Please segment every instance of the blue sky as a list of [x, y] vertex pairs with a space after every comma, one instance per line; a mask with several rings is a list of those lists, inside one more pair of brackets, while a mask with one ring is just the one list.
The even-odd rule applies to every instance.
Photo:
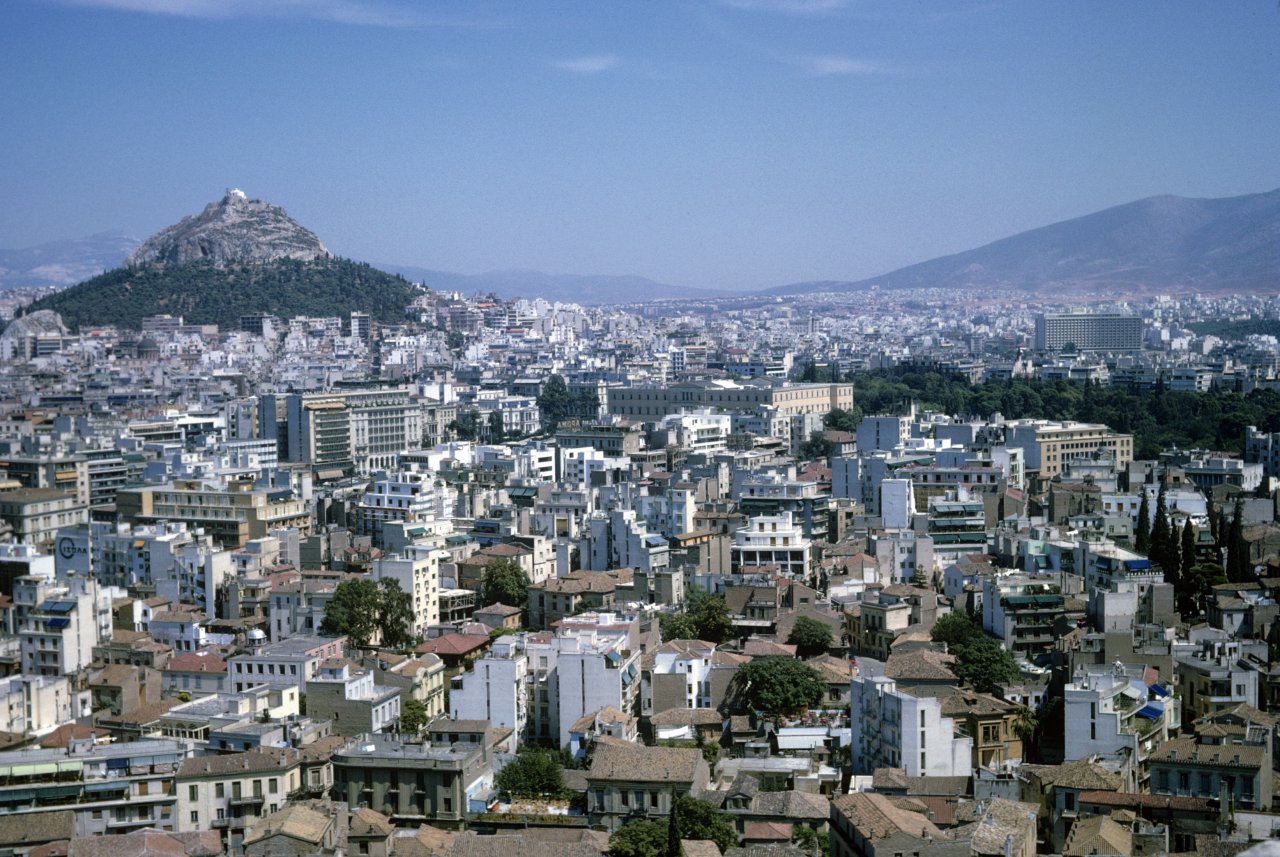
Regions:
[[1280, 8], [1274, 0], [1042, 2], [883, 0], [642, 0], [502, 3], [362, 0], [3, 0], [0, 11], [0, 247], [16, 247], [118, 228], [143, 236], [198, 210], [232, 185], [281, 205], [340, 254], [470, 273], [508, 267], [579, 273], [634, 273], [685, 286], [736, 288], [869, 276], [1045, 224], [1159, 193], [1216, 198], [1280, 187]]

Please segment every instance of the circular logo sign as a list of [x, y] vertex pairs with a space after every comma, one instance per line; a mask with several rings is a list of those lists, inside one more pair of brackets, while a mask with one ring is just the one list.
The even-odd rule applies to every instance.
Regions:
[[63, 536], [58, 542], [57, 550], [61, 557], [65, 559], [69, 559], [76, 555], [76, 546], [72, 538]]

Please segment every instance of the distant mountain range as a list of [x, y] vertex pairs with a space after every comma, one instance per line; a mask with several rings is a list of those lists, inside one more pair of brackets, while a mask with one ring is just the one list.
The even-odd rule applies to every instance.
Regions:
[[118, 232], [105, 232], [84, 238], [51, 242], [27, 248], [7, 250], [0, 249], [0, 289], [22, 289], [50, 285], [67, 286], [89, 278], [120, 265], [139, 244], [139, 239]]
[[[1192, 199], [1173, 196], [1153, 197], [1014, 235], [973, 250], [929, 260], [868, 279], [792, 283], [758, 292], [761, 296], [854, 291], [870, 288], [1006, 289], [1044, 293], [1103, 290], [1119, 294], [1198, 290], [1254, 292], [1280, 290], [1280, 189], [1272, 192], [1220, 199]], [[223, 200], [155, 235], [145, 243], [116, 232], [18, 250], [0, 250], [0, 289], [71, 284], [110, 270], [129, 257], [134, 265], [154, 268], [198, 262], [217, 270], [230, 261], [238, 265], [283, 258], [320, 261], [330, 253], [315, 235], [289, 219], [280, 208], [230, 192]], [[679, 287], [637, 276], [557, 274], [520, 270], [462, 274], [406, 265], [383, 264], [374, 266], [438, 290], [594, 304], [730, 297], [734, 292]]]
[[470, 275], [410, 266], [378, 263], [377, 267], [395, 273], [439, 291], [457, 291], [465, 294], [492, 293], [504, 298], [542, 298], [549, 301], [593, 305], [675, 299], [702, 299], [730, 296], [732, 292], [679, 287], [638, 276], [554, 274], [528, 270], [503, 270]]
[[855, 291], [877, 286], [881, 288], [1007, 289], [1037, 292], [1107, 290], [1118, 294], [1167, 291], [1280, 291], [1280, 190], [1264, 193], [1220, 199], [1194, 199], [1172, 196], [1153, 197], [1018, 234], [972, 250], [919, 263], [879, 276], [851, 282], [805, 282], [769, 289], [768, 294], [788, 294]]

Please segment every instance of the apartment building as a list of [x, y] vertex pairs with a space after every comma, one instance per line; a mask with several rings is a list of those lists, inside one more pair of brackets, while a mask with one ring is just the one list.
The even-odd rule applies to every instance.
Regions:
[[308, 715], [332, 721], [334, 733], [345, 736], [398, 730], [401, 706], [401, 692], [399, 688], [376, 684], [374, 670], [360, 668], [344, 658], [333, 658], [321, 662], [318, 674], [305, 682]]
[[73, 814], [76, 838], [134, 831], [149, 827], [169, 831], [183, 830], [178, 815], [175, 779], [178, 768], [192, 753], [190, 744], [181, 741], [150, 739], [111, 744], [95, 744], [91, 739], [71, 741], [67, 747], [0, 752], [0, 814], [46, 814], [70, 810]]
[[274, 530], [293, 527], [305, 533], [309, 532], [311, 519], [308, 503], [288, 488], [272, 489], [257, 487], [251, 479], [237, 479], [222, 483], [191, 479], [183, 479], [164, 484], [122, 488], [116, 496], [120, 521], [132, 524], [157, 523], [161, 521], [185, 522], [191, 529], [201, 529], [223, 548], [239, 548], [252, 539], [264, 538]]
[[304, 691], [306, 682], [319, 676], [321, 664], [326, 660], [343, 657], [347, 637], [324, 637], [298, 636], [267, 644], [262, 632], [250, 631], [250, 653], [228, 658], [228, 685], [231, 692], [240, 692], [257, 685], [265, 684], [275, 687], [293, 687]]
[[471, 797], [491, 787], [492, 777], [487, 748], [482, 744], [435, 744], [424, 741], [403, 740], [402, 736], [361, 735], [332, 753], [333, 779], [332, 797], [354, 806], [366, 806], [385, 815], [397, 826], [427, 824], [448, 829], [462, 829]]
[[686, 410], [705, 409], [728, 411], [754, 411], [763, 406], [773, 407], [782, 415], [814, 414], [822, 416], [834, 409], [850, 409], [854, 400], [852, 384], [800, 384], [760, 379], [749, 383], [720, 380], [702, 383], [694, 382], [676, 384], [666, 387], [612, 387], [608, 389], [608, 413], [621, 417], [651, 421]]
[[246, 752], [194, 757], [183, 761], [176, 772], [176, 792], [179, 831], [217, 830], [222, 833], [226, 847], [233, 852], [238, 848], [246, 832], [258, 819], [277, 810], [285, 804], [290, 794], [302, 786], [300, 753], [292, 749], [262, 749]]
[[898, 689], [894, 680], [885, 676], [859, 677], [852, 679], [850, 698], [850, 746], [852, 770], [856, 774], [870, 774], [877, 768], [903, 768], [909, 776], [968, 776], [972, 769], [973, 739], [959, 733], [955, 719], [942, 715], [942, 701], [935, 697], [914, 695]]

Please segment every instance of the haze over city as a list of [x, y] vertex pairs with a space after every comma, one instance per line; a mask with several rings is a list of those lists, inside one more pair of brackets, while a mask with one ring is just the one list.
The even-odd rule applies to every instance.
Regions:
[[118, 229], [142, 239], [236, 186], [284, 207], [344, 257], [470, 273], [513, 267], [558, 272], [636, 274], [681, 286], [738, 289], [809, 280], [861, 278], [1153, 194], [1224, 198], [1280, 187], [1275, 148], [1280, 129], [1276, 52], [1280, 15], [1275, 3], [900, 3], [829, 0], [716, 0], [641, 4], [227, 0], [13, 0], [0, 9], [0, 112], [8, 129], [0, 169], [0, 247], [20, 247]]

